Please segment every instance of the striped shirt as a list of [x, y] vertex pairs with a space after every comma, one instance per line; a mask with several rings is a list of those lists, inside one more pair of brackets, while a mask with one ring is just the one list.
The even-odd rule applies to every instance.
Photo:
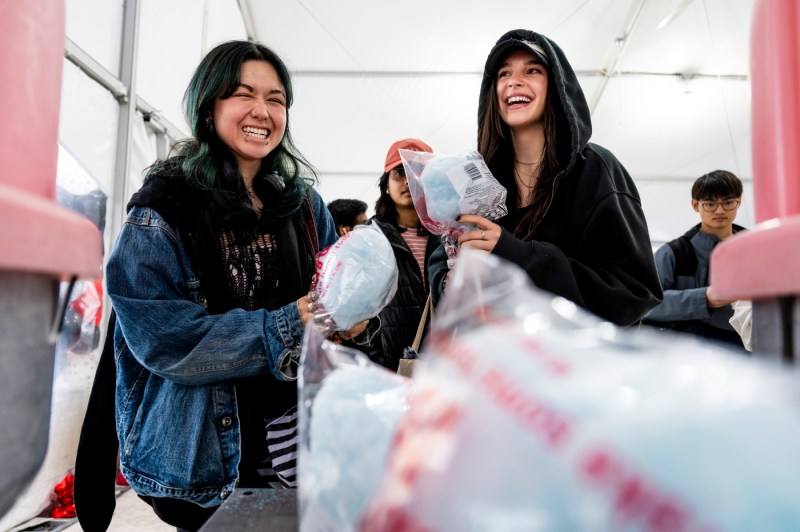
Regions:
[[426, 277], [425, 267], [424, 266], [427, 243], [429, 237], [426, 235], [419, 235], [416, 228], [404, 228], [408, 230], [401, 233], [401, 234], [411, 251], [418, 264], [424, 281]]
[[297, 407], [295, 406], [279, 418], [266, 422], [266, 443], [269, 457], [258, 470], [259, 474], [267, 481], [272, 488], [297, 488], [296, 469], [297, 445]]

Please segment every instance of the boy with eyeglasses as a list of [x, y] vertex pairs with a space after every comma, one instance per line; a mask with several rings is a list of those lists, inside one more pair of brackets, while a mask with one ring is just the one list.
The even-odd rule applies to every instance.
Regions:
[[743, 348], [742, 340], [729, 321], [733, 314], [732, 301], [718, 298], [708, 284], [709, 272], [709, 257], [714, 247], [721, 241], [744, 229], [733, 223], [740, 205], [743, 189], [741, 180], [732, 173], [724, 170], [716, 170], [702, 176], [695, 181], [692, 188], [692, 207], [700, 216], [700, 223], [678, 238], [660, 247], [654, 255], [664, 294], [663, 301], [645, 316], [644, 322], [657, 327], [692, 333], [708, 339], [725, 342]]

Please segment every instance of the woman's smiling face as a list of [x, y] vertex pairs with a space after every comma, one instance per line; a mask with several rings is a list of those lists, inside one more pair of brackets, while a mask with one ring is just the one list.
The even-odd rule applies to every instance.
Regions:
[[547, 94], [548, 78], [546, 69], [534, 54], [523, 50], [517, 50], [508, 55], [499, 69], [496, 78], [496, 89], [499, 112], [502, 119], [512, 129], [541, 123], [544, 112]]
[[241, 66], [238, 86], [229, 98], [216, 98], [213, 114], [214, 127], [219, 137], [234, 156], [242, 174], [255, 175], [261, 164], [261, 160], [279, 145], [285, 133], [287, 113], [285, 89], [275, 68], [266, 61], [256, 60], [247, 60]]

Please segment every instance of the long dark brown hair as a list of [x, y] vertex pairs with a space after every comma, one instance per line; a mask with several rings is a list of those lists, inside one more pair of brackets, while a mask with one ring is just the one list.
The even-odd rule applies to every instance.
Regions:
[[384, 172], [379, 179], [378, 185], [380, 193], [380, 195], [375, 204], [375, 209], [376, 217], [381, 220], [387, 222], [397, 225], [397, 210], [394, 202], [388, 192], [389, 178], [390, 172]]
[[525, 239], [531, 238], [536, 232], [552, 200], [556, 178], [563, 168], [559, 161], [559, 152], [569, 148], [569, 137], [559, 138], [567, 132], [559, 131], [559, 125], [566, 125], [566, 118], [560, 105], [556, 85], [549, 69], [543, 66], [548, 75], [548, 85], [543, 118], [544, 122], [544, 155], [535, 186], [528, 198], [520, 197], [515, 177], [514, 163], [515, 159], [510, 129], [500, 116], [496, 87], [497, 82], [496, 75], [490, 89], [485, 92], [485, 101], [478, 119], [478, 149], [492, 173], [507, 190], [506, 203], [510, 209], [515, 209], [522, 203], [530, 200], [530, 205], [514, 230], [515, 236]]

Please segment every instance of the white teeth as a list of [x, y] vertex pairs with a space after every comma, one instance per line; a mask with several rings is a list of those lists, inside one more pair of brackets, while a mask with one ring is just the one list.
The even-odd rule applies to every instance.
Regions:
[[266, 139], [267, 137], [267, 130], [253, 127], [244, 127], [243, 130], [245, 134], [257, 136]]
[[513, 96], [509, 98], [508, 99], [506, 104], [511, 105], [515, 103], [527, 103], [531, 101], [531, 98], [530, 98], [523, 96]]

